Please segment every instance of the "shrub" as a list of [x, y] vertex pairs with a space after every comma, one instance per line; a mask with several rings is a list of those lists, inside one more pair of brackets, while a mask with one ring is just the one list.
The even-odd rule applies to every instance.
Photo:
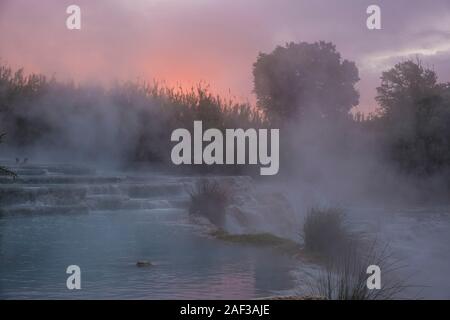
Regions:
[[325, 209], [313, 208], [309, 210], [304, 223], [302, 234], [306, 251], [323, 256], [327, 256], [334, 255], [334, 253], [345, 246], [350, 238], [349, 232], [345, 229], [344, 222], [344, 214], [342, 210], [338, 208], [327, 208]]
[[[346, 247], [346, 250], [324, 267], [310, 285], [311, 294], [320, 296], [330, 300], [379, 300], [398, 299], [404, 291], [408, 287], [403, 280], [396, 279], [395, 271], [401, 267], [396, 259], [394, 261], [387, 246], [379, 250], [375, 242], [367, 248], [362, 249], [359, 244], [353, 243]], [[367, 280], [369, 276], [366, 268], [371, 265], [378, 265], [382, 271], [381, 289], [371, 289], [367, 288]]]
[[[323, 266], [318, 275], [312, 278], [313, 282], [309, 284], [310, 294], [332, 300], [362, 300], [385, 299], [396, 299], [407, 287], [403, 280], [396, 279], [395, 271], [400, 267], [398, 261], [393, 258], [387, 245], [380, 249], [375, 241], [371, 242], [361, 236], [363, 235], [350, 232], [346, 226], [343, 211], [337, 208], [318, 209], [313, 207], [308, 213], [303, 228], [304, 245], [307, 252], [319, 255], [323, 260]], [[382, 271], [381, 289], [370, 290], [367, 286], [367, 280], [369, 276], [366, 268], [371, 265], [377, 265]]]
[[219, 227], [223, 226], [227, 207], [230, 201], [230, 193], [227, 188], [219, 186], [219, 183], [206, 180], [202, 180], [196, 187], [195, 189], [190, 192], [190, 198], [189, 213], [193, 215], [197, 215], [205, 217], [212, 223]]

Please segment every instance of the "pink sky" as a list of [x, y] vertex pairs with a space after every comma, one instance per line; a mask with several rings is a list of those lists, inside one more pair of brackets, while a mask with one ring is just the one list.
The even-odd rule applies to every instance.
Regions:
[[[383, 30], [370, 32], [365, 26], [365, 8], [374, 1], [358, 0], [136, 0], [131, 1], [119, 0], [0, 0], [0, 59], [15, 68], [24, 67], [26, 72], [41, 72], [62, 79], [108, 83], [115, 81], [160, 79], [172, 84], [191, 85], [201, 81], [209, 82], [214, 91], [223, 94], [230, 92], [240, 99], [254, 100], [252, 90], [252, 65], [260, 51], [269, 52], [277, 45], [281, 45], [288, 41], [310, 41], [324, 40], [334, 42], [344, 58], [355, 61], [360, 70], [361, 105], [365, 110], [373, 109], [375, 89], [381, 71], [408, 57], [420, 55], [426, 64], [432, 65], [443, 80], [450, 80], [450, 68], [447, 62], [450, 55], [450, 4], [444, 0], [436, 0], [428, 4], [417, 0], [377, 1], [382, 6]], [[72, 31], [65, 29], [66, 7], [71, 4], [80, 5], [82, 12], [82, 31]]]

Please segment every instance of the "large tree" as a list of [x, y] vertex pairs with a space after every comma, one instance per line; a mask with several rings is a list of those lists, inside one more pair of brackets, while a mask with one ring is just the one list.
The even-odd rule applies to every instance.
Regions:
[[254, 83], [254, 92], [256, 93], [258, 106], [263, 109], [270, 120], [274, 121], [290, 119], [298, 117], [302, 118], [311, 115], [326, 118], [347, 117], [350, 109], [358, 104], [359, 95], [354, 85], [359, 81], [358, 70], [354, 63], [343, 59], [332, 43], [322, 42], [310, 43], [302, 42], [300, 43], [289, 43], [284, 46], [279, 46], [270, 54], [260, 53], [253, 67]]
[[421, 174], [433, 174], [450, 167], [450, 130], [448, 125], [450, 121], [450, 88], [448, 84], [438, 83], [436, 73], [432, 70], [426, 68], [418, 61], [405, 61], [396, 65], [388, 71], [382, 73], [381, 84], [377, 89], [378, 94], [376, 98], [380, 106], [379, 113], [385, 140], [390, 148], [390, 156], [406, 171]]
[[[415, 62], [410, 60], [397, 64], [389, 70], [382, 73], [381, 80], [381, 84], [377, 89], [378, 94], [376, 98], [380, 107], [379, 112], [387, 119], [396, 121], [419, 112], [421, 105], [428, 100], [439, 98], [442, 87], [437, 81], [437, 76], [434, 71], [423, 67], [420, 61]], [[436, 104], [428, 104], [431, 107]]]

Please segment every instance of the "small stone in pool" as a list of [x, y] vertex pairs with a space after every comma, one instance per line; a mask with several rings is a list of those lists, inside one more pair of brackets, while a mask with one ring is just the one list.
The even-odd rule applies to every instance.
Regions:
[[137, 267], [147, 267], [152, 266], [152, 263], [148, 261], [142, 260], [143, 261], [138, 261], [136, 264]]

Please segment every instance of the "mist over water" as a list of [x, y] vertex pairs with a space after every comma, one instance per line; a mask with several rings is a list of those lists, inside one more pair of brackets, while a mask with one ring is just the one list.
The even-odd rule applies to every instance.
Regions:
[[[306, 274], [314, 273], [314, 266], [276, 258], [277, 263], [266, 265], [267, 255], [281, 255], [259, 249], [221, 244], [217, 239], [206, 245], [198, 231], [190, 230], [197, 222], [186, 220], [186, 206], [189, 201], [186, 184], [193, 186], [191, 178], [182, 178], [184, 173], [164, 163], [164, 154], [171, 151], [166, 124], [172, 113], [165, 101], [129, 85], [107, 91], [97, 87], [50, 84], [47, 93], [35, 99], [24, 100], [16, 116], [44, 125], [36, 136], [4, 120], [3, 128], [12, 133], [2, 152], [11, 156], [5, 163], [19, 174], [19, 182], [2, 185], [3, 205], [1, 222], [2, 250], [3, 298], [75, 298], [57, 286], [64, 275], [57, 272], [65, 264], [76, 262], [87, 270], [85, 292], [77, 296], [85, 298], [211, 298], [211, 287], [219, 298], [233, 297], [252, 298], [288, 293], [308, 293], [298, 285]], [[414, 285], [431, 287], [423, 290], [411, 289], [407, 294], [411, 297], [421, 294], [425, 297], [448, 298], [449, 287], [443, 282], [450, 258], [443, 243], [448, 243], [448, 206], [430, 206], [430, 199], [444, 199], [428, 187], [426, 196], [414, 179], [401, 174], [386, 159], [373, 135], [356, 126], [349, 127], [348, 119], [332, 121], [311, 116], [300, 123], [292, 122], [280, 128], [281, 142], [281, 163], [279, 176], [244, 178], [205, 175], [228, 186], [234, 195], [234, 203], [227, 211], [225, 230], [233, 234], [269, 233], [301, 243], [300, 230], [309, 208], [338, 206], [347, 209], [346, 218], [353, 228], [391, 246], [397, 257], [408, 266], [399, 274], [412, 277]], [[145, 148], [155, 151], [157, 161], [143, 170], [136, 156], [141, 148], [142, 130], [146, 130]], [[156, 263], [156, 272], [135, 274], [135, 260], [148, 259]], [[440, 178], [431, 178], [427, 185], [442, 191]], [[233, 278], [239, 284], [230, 289], [222, 285]], [[205, 264], [205, 254], [216, 258]], [[426, 270], [433, 270], [434, 277], [428, 277]], [[427, 224], [427, 233], [423, 229], [423, 218]], [[183, 238], [176, 242], [173, 233]], [[237, 175], [246, 175], [247, 167]], [[182, 249], [189, 242], [192, 247]]]
[[[327, 42], [296, 42], [279, 46], [266, 42], [253, 52], [253, 43], [243, 49], [254, 60], [244, 65], [253, 70], [253, 98], [231, 100], [232, 94], [217, 96], [215, 89], [201, 82], [197, 85], [173, 87], [157, 81], [117, 82], [111, 85], [99, 85], [92, 81], [71, 82], [12, 68], [0, 61], [0, 134], [5, 133], [0, 148], [0, 298], [177, 299], [248, 299], [290, 295], [303, 297], [312, 294], [304, 285], [306, 279], [327, 267], [319, 253], [307, 251], [305, 226], [312, 209], [342, 213], [347, 238], [355, 237], [365, 250], [368, 243], [386, 246], [403, 267], [395, 271], [398, 277], [407, 279], [408, 287], [397, 297], [450, 299], [450, 286], [446, 273], [450, 268], [450, 205], [449, 201], [450, 183], [450, 84], [439, 80], [438, 72], [426, 64], [395, 52], [385, 57], [378, 52], [373, 56]], [[194, 121], [202, 121], [203, 129], [280, 129], [280, 161], [278, 175], [261, 177], [258, 165], [173, 165], [171, 133], [178, 129], [187, 129], [193, 135]], [[79, 62], [81, 75], [114, 65], [118, 69], [105, 74], [110, 80], [123, 72], [123, 67], [160, 70], [157, 62], [142, 63], [145, 50], [136, 55], [115, 43], [111, 59], [97, 68], [94, 49], [93, 61]], [[219, 69], [209, 66], [207, 45], [208, 31], [201, 46], [181, 41], [189, 50], [165, 57], [162, 52], [179, 48], [163, 37], [150, 35], [159, 40], [144, 47], [165, 46], [156, 56], [162, 55], [177, 67], [183, 65], [203, 74], [185, 61], [192, 59], [192, 47], [211, 75]], [[65, 288], [66, 268], [70, 264], [80, 265], [83, 276], [83, 290], [70, 292]], [[369, 86], [378, 93], [373, 113], [360, 113], [368, 99], [367, 88], [375, 70], [368, 71], [367, 61], [380, 63], [376, 70], [379, 81]], [[73, 58], [63, 55], [54, 65], [68, 64], [75, 79], [79, 79]], [[127, 46], [126, 32], [118, 31], [118, 40], [106, 37], [103, 47], [122, 39]], [[222, 30], [214, 41], [234, 42], [234, 38]], [[136, 35], [130, 43], [138, 42], [145, 28], [136, 22]], [[235, 54], [216, 45], [220, 56]], [[356, 62], [346, 60], [337, 48], [351, 57], [357, 54]], [[229, 70], [242, 66], [244, 59], [236, 53], [237, 64]], [[283, 41], [298, 37], [280, 32]], [[327, 235], [316, 232], [314, 240]], [[333, 249], [333, 241], [324, 241]], [[338, 249], [333, 255], [345, 254]], [[223, 156], [231, 150], [224, 147]], [[127, 11], [126, 21], [133, 13]]]

